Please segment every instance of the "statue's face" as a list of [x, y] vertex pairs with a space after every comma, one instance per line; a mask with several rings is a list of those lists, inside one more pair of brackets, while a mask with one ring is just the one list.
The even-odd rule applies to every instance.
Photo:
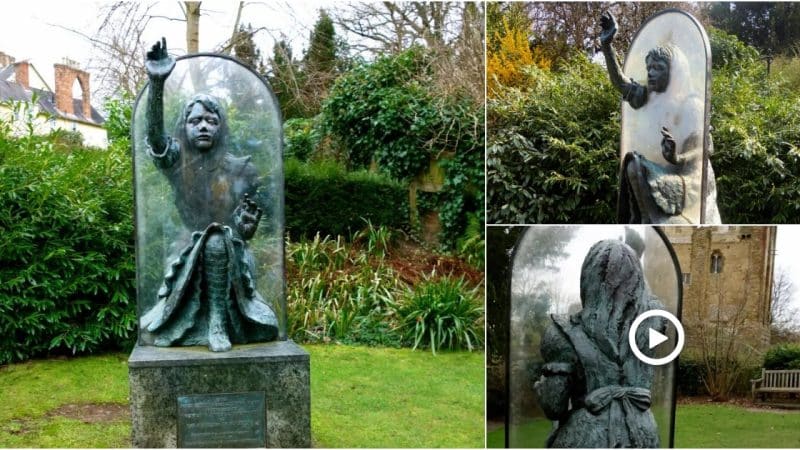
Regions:
[[649, 55], [646, 59], [647, 79], [647, 86], [649, 91], [656, 92], [664, 92], [667, 88], [669, 81], [670, 66], [668, 61], [662, 58], [651, 57]]
[[207, 150], [213, 147], [216, 136], [219, 129], [220, 117], [215, 113], [208, 110], [200, 103], [194, 103], [190, 112], [186, 119], [185, 128], [187, 139], [195, 148], [201, 151]]

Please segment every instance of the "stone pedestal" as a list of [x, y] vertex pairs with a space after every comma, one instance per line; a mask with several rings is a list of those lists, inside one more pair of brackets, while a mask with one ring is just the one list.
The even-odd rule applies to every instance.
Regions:
[[130, 396], [132, 415], [132, 446], [138, 447], [310, 447], [310, 358], [307, 352], [290, 340], [266, 343], [238, 345], [228, 352], [214, 353], [203, 347], [179, 347], [163, 348], [137, 345], [129, 359]]

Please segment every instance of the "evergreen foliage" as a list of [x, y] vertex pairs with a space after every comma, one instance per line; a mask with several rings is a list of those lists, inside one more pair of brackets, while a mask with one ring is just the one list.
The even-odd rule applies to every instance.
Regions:
[[289, 119], [285, 121], [283, 126], [285, 143], [284, 150], [285, 157], [291, 157], [301, 161], [306, 161], [315, 151], [320, 144], [323, 137], [323, 132], [318, 123], [317, 117], [311, 119], [297, 118]]
[[260, 49], [258, 48], [253, 39], [254, 31], [251, 24], [241, 25], [235, 35], [233, 42], [233, 53], [240, 61], [251, 68], [255, 71], [260, 74], [266, 73], [266, 68], [263, 62]]
[[787, 55], [797, 51], [800, 44], [800, 5], [790, 2], [715, 2], [708, 5], [708, 14], [712, 24], [716, 27], [738, 37], [738, 39], [766, 54], [774, 55], [781, 54]]
[[526, 89], [506, 88], [502, 95], [488, 100], [487, 195], [489, 221], [493, 223], [605, 223], [613, 221], [616, 201], [619, 134], [619, 100], [603, 68], [590, 62], [584, 55], [577, 54], [559, 71], [551, 72], [529, 65]]
[[489, 7], [499, 24], [488, 28], [487, 37], [486, 75], [489, 85], [488, 94], [492, 97], [501, 86], [512, 87], [521, 87], [527, 79], [523, 72], [524, 68], [534, 64], [543, 69], [549, 69], [552, 65], [550, 60], [543, 56], [541, 50], [537, 47], [531, 48], [530, 39], [531, 20], [527, 15], [526, 4], [520, 3], [505, 4], [506, 10], [501, 10], [501, 4], [495, 3]]
[[0, 365], [49, 352], [62, 353], [92, 352], [104, 348], [119, 348], [130, 344], [135, 337], [135, 309], [133, 241], [133, 222], [130, 157], [124, 140], [117, 141], [104, 151], [56, 145], [50, 138], [31, 135], [15, 138], [0, 130], [0, 235]]
[[341, 44], [337, 39], [333, 22], [325, 10], [321, 8], [319, 18], [310, 34], [308, 48], [300, 61], [293, 57], [290, 45], [284, 40], [277, 41], [273, 48], [273, 56], [271, 60], [271, 69], [270, 82], [279, 100], [284, 118], [311, 118], [320, 112], [321, 104], [338, 73], [339, 68], [346, 66], [339, 56]]
[[764, 360], [764, 368], [770, 370], [777, 370], [800, 369], [800, 344], [780, 344], [769, 349], [765, 355]]
[[329, 161], [321, 161], [304, 164], [294, 159], [288, 159], [285, 166], [286, 200], [286, 229], [293, 238], [305, 237], [312, 238], [317, 234], [337, 236], [341, 235], [348, 236], [363, 228], [365, 219], [378, 226], [385, 226], [393, 228], [408, 228], [408, 217], [407, 190], [399, 183], [379, 174], [364, 171], [348, 172], [339, 164]]
[[713, 73], [711, 126], [714, 145], [712, 160], [717, 179], [718, 201], [721, 217], [725, 223], [796, 223], [800, 214], [800, 186], [797, 182], [800, 176], [800, 92], [790, 89], [780, 81], [771, 80], [767, 77], [765, 64], [761, 62], [757, 50], [744, 45], [734, 37], [713, 29], [710, 34], [714, 59], [719, 53], [722, 64]]
[[396, 55], [384, 56], [369, 64], [362, 64], [337, 79], [322, 109], [322, 119], [328, 131], [340, 142], [347, 153], [347, 159], [352, 168], [367, 167], [374, 161], [380, 170], [399, 180], [408, 181], [427, 170], [431, 160], [444, 156], [442, 166], [445, 172], [445, 183], [440, 196], [440, 217], [443, 224], [445, 245], [454, 246], [459, 235], [466, 229], [470, 214], [477, 215], [482, 223], [483, 197], [481, 182], [483, 178], [483, 109], [468, 97], [442, 97], [429, 89], [434, 83], [430, 62], [432, 54], [422, 47], [414, 47]]
[[436, 280], [425, 280], [411, 292], [398, 311], [404, 332], [404, 339], [408, 342], [413, 342], [413, 348], [430, 348], [435, 355], [437, 349], [455, 350], [465, 348], [470, 350], [483, 344], [483, 308], [474, 299], [476, 295], [468, 290], [463, 280], [447, 278]]
[[304, 59], [305, 70], [309, 72], [324, 72], [331, 73], [335, 70], [337, 61], [337, 48], [335, 31], [333, 21], [325, 10], [321, 9], [319, 18], [314, 27], [310, 35], [308, 52], [307, 50]]
[[315, 236], [311, 239], [303, 239], [287, 247], [287, 286], [288, 334], [295, 340], [308, 342], [329, 341], [398, 347], [403, 346], [430, 348], [435, 353], [437, 349], [476, 349], [482, 345], [483, 310], [477, 288], [468, 286], [464, 280], [432, 273], [424, 280], [416, 285], [408, 285], [386, 257], [394, 250], [390, 231], [384, 226], [375, 226], [367, 220], [366, 226], [357, 232], [349, 243], [341, 235], [336, 238]]

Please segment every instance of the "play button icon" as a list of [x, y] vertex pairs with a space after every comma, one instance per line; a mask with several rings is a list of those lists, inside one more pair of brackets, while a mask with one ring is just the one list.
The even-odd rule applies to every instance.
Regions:
[[[685, 342], [684, 330], [681, 324], [676, 317], [667, 311], [663, 310], [650, 310], [638, 316], [633, 322], [630, 328], [628, 338], [630, 347], [635, 356], [641, 361], [651, 365], [658, 366], [667, 364], [673, 361], [682, 350]], [[661, 317], [666, 319], [675, 327], [677, 334], [677, 342], [674, 349], [667, 356], [660, 358], [652, 358], [644, 355], [637, 345], [636, 338], [636, 332], [643, 322], [650, 317]], [[648, 327], [648, 349], [652, 349], [669, 340], [669, 337], [658, 331]]]
[[652, 349], [662, 343], [668, 340], [668, 337], [661, 333], [650, 328], [649, 327], [648, 332], [649, 349]]

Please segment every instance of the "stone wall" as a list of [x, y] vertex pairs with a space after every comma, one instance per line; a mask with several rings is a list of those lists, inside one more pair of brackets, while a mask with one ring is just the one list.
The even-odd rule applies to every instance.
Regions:
[[686, 352], [690, 355], [700, 351], [704, 341], [707, 345], [716, 339], [719, 343], [726, 343], [731, 339], [743, 351], [763, 352], [769, 344], [771, 292], [774, 260], [775, 227], [731, 226], [716, 227], [665, 227], [665, 231], [674, 248], [680, 263], [683, 276], [683, 297], [682, 320], [687, 335]]

